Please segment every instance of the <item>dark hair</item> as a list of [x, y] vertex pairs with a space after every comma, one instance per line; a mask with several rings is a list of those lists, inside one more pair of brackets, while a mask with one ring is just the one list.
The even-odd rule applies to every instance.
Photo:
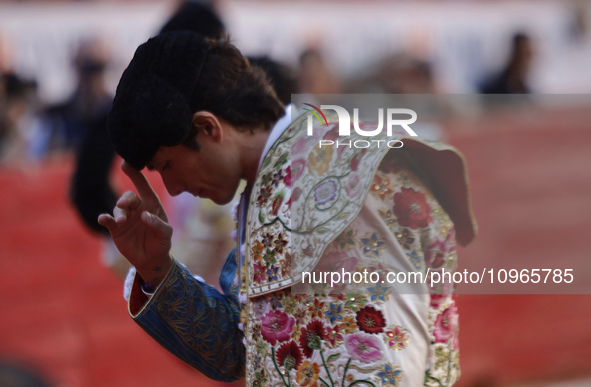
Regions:
[[[269, 130], [272, 126], [284, 113], [284, 107], [279, 99], [264, 70], [256, 66], [251, 66], [249, 62], [229, 40], [226, 36], [220, 40], [206, 39], [210, 47], [205, 60], [202, 71], [193, 93], [190, 104], [193, 111], [208, 111], [228, 121], [239, 130], [244, 129], [251, 129], [262, 125], [264, 130]], [[182, 144], [194, 150], [200, 150], [195, 138], [198, 129], [192, 127], [189, 134]]]
[[248, 59], [251, 65], [262, 68], [265, 72], [279, 99], [284, 105], [288, 105], [291, 101], [291, 95], [297, 93], [297, 84], [295, 75], [292, 69], [286, 65], [273, 60], [266, 56], [250, 57], [249, 55]]
[[116, 152], [136, 169], [141, 169], [149, 162], [160, 147], [192, 143], [195, 132], [192, 123], [193, 112], [208, 111], [241, 129], [250, 129], [261, 126], [267, 130], [284, 114], [284, 108], [267, 79], [263, 70], [252, 66], [230, 42], [227, 37], [220, 40], [206, 39], [192, 32], [183, 31], [158, 35], [139, 47], [120, 81], [109, 118], [108, 127]]
[[205, 110], [223, 118], [235, 126], [241, 126], [250, 128], [262, 125], [267, 131], [284, 113], [284, 106], [279, 100], [264, 71], [259, 67], [251, 66], [249, 62], [229, 40], [227, 36], [220, 40], [207, 39], [209, 47], [200, 77], [195, 86], [190, 105], [193, 111]]

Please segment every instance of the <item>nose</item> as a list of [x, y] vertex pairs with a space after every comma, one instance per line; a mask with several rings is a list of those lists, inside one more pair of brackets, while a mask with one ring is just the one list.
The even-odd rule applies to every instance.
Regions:
[[165, 173], [161, 173], [161, 176], [164, 184], [170, 196], [177, 196], [182, 193], [183, 189], [183, 188], [182, 184], [171, 177], [167, 174]]

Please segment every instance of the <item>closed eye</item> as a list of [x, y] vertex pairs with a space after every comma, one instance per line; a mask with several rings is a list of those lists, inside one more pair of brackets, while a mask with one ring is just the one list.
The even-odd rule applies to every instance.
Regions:
[[171, 168], [171, 166], [170, 162], [167, 161], [163, 166], [162, 169], [162, 171], [164, 171]]

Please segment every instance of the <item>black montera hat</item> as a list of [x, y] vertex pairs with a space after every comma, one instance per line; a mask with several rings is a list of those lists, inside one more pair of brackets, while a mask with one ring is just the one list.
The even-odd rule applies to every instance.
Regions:
[[161, 146], [173, 146], [181, 144], [190, 133], [193, 112], [190, 106], [190, 101], [207, 55], [209, 45], [202, 36], [193, 32], [184, 31], [160, 34], [138, 47], [132, 60], [120, 80], [108, 119], [107, 127], [116, 152], [129, 164], [139, 170], [143, 169]]

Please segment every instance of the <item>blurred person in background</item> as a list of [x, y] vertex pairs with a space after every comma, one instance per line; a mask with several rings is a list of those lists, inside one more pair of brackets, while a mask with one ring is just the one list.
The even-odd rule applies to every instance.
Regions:
[[379, 92], [387, 94], [435, 94], [436, 90], [432, 68], [429, 62], [417, 58], [409, 54], [402, 53], [386, 58], [382, 61], [377, 72], [373, 86], [381, 89]]
[[337, 94], [341, 92], [341, 80], [331, 67], [327, 62], [324, 56], [319, 49], [313, 48], [308, 48], [301, 53], [299, 59], [299, 67], [297, 73], [297, 81], [298, 93], [303, 94], [314, 104], [321, 104], [323, 101], [315, 101], [319, 95], [326, 94]]
[[27, 150], [30, 139], [30, 130], [35, 114], [37, 103], [37, 84], [33, 81], [25, 80], [12, 73], [7, 73], [0, 76], [0, 164], [21, 165], [27, 160]]
[[485, 81], [481, 87], [482, 94], [530, 94], [531, 90], [528, 84], [528, 79], [534, 57], [534, 51], [533, 42], [530, 36], [522, 32], [513, 35], [509, 60], [500, 73], [495, 74]]
[[80, 146], [90, 127], [106, 123], [106, 117], [112, 102], [112, 96], [107, 90], [104, 77], [104, 71], [110, 59], [108, 51], [103, 42], [95, 38], [91, 38], [82, 41], [73, 60], [73, 64], [78, 79], [76, 88], [72, 95], [63, 103], [50, 106], [41, 113], [36, 141], [32, 146], [31, 152], [33, 157], [40, 159], [53, 153], [73, 152]]
[[569, 35], [572, 40], [575, 44], [583, 46], [587, 42], [589, 35], [589, 3], [585, 1], [578, 1], [572, 4], [572, 13], [571, 20], [569, 24]]
[[[401, 102], [406, 99], [401, 95], [411, 95], [413, 106], [420, 107], [421, 113], [440, 114], [449, 110], [445, 100], [437, 98], [413, 98], [417, 95], [426, 95], [437, 94], [438, 90], [437, 84], [431, 63], [410, 53], [402, 52], [381, 59], [368, 75], [347, 81], [344, 87], [344, 93], [379, 94], [393, 94], [398, 95], [397, 100]], [[444, 133], [439, 123], [420, 121], [413, 124], [413, 129], [420, 137], [436, 141], [442, 141]], [[373, 122], [374, 118], [370, 116], [361, 118], [369, 122]]]
[[428, 61], [420, 59], [409, 53], [398, 53], [382, 59], [377, 65], [375, 69], [366, 76], [361, 78], [349, 80], [346, 84], [345, 91], [352, 93], [400, 94], [433, 94], [437, 93], [437, 89], [432, 67]]
[[184, 30], [197, 32], [206, 37], [217, 38], [221, 37], [225, 32], [225, 26], [215, 9], [216, 1], [206, 1], [188, 0], [182, 2], [174, 13], [161, 29], [158, 33], [163, 33], [175, 31], [180, 31]]

